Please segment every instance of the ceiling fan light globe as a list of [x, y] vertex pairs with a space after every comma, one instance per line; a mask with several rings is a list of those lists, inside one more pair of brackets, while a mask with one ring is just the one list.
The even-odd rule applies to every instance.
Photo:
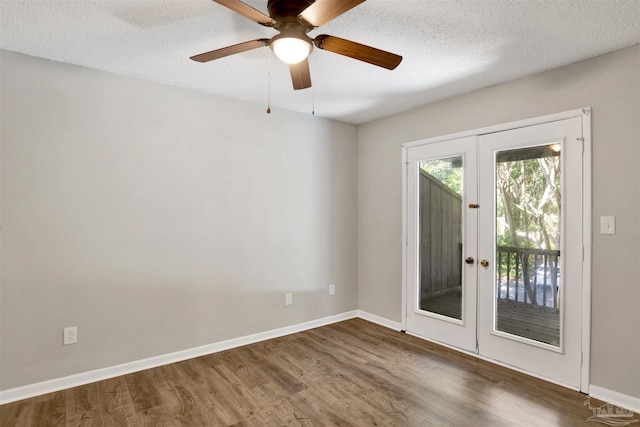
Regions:
[[311, 44], [308, 42], [299, 38], [291, 37], [284, 37], [276, 39], [272, 42], [271, 46], [276, 56], [282, 61], [288, 64], [295, 64], [299, 63], [307, 58], [311, 51]]

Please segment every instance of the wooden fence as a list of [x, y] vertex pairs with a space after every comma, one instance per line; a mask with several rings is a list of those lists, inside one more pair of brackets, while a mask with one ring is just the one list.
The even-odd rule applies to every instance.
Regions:
[[421, 169], [419, 187], [420, 195], [419, 199], [420, 247], [421, 298], [429, 298], [450, 293], [461, 291], [462, 257], [462, 234], [461, 230], [462, 208], [462, 198], [437, 179]]

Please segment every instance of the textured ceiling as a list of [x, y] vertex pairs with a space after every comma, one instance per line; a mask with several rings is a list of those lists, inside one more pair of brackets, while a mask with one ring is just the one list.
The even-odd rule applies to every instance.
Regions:
[[[310, 113], [314, 104], [316, 115], [354, 123], [361, 123], [400, 112], [442, 99], [560, 66], [640, 43], [640, 0], [369, 0], [309, 34], [330, 34], [400, 54], [405, 58], [396, 70], [390, 71], [315, 48], [310, 57], [313, 89], [293, 91], [288, 68], [271, 55], [271, 72], [268, 80], [269, 48], [257, 49], [203, 64], [188, 60], [192, 55], [257, 38], [269, 38], [278, 33], [259, 25], [209, 0], [40, 0], [0, 1], [0, 48], [8, 50], [262, 104], [266, 107], [269, 80], [272, 108]], [[266, 0], [245, 0], [247, 4], [266, 13]]]

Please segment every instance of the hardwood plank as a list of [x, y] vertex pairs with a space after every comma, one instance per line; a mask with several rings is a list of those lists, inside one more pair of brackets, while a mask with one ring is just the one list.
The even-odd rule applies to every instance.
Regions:
[[72, 427], [80, 426], [85, 427], [95, 427], [102, 426], [102, 420], [99, 401], [97, 383], [76, 387], [66, 390], [67, 408], [67, 418], [66, 425]]
[[213, 425], [221, 420], [213, 417], [208, 410], [208, 406], [203, 402], [204, 398], [201, 391], [196, 388], [195, 390], [187, 384], [180, 371], [179, 364], [171, 364], [158, 368], [165, 379], [161, 387], [161, 396], [164, 408], [169, 416], [168, 425], [184, 426], [197, 425]]
[[57, 392], [37, 397], [34, 399], [33, 408], [33, 412], [31, 420], [31, 425], [40, 427], [59, 426], [66, 426], [66, 399], [64, 390]]
[[136, 412], [146, 412], [160, 405], [160, 398], [159, 393], [155, 386], [157, 379], [157, 373], [160, 370], [145, 370], [147, 371], [136, 372], [126, 376], [125, 381]]
[[246, 408], [245, 396], [234, 384], [234, 380], [229, 381], [219, 370], [209, 368], [207, 362], [202, 358], [190, 360], [180, 363], [185, 368], [189, 368], [190, 374], [200, 385], [200, 390], [206, 391], [207, 401], [208, 406], [213, 412], [214, 416], [220, 420], [222, 425], [229, 425], [236, 424], [243, 420], [242, 408]]
[[[225, 416], [217, 411], [218, 404], [215, 399], [207, 381], [202, 378], [197, 370], [193, 370], [193, 365], [181, 362], [163, 367], [165, 377], [174, 390], [178, 405], [178, 411], [173, 410], [173, 418], [174, 422], [178, 422], [182, 425], [227, 425], [232, 424], [234, 420], [229, 421]], [[166, 397], [167, 402], [171, 402], [171, 397], [168, 393]]]
[[138, 422], [134, 405], [128, 390], [125, 378], [128, 376], [123, 376], [102, 381], [97, 383], [99, 403], [104, 426], [136, 426]]
[[23, 426], [27, 427], [31, 425], [31, 422], [33, 410], [33, 405], [34, 399], [27, 399], [3, 405], [0, 405], [0, 426], [5, 427], [14, 427]]

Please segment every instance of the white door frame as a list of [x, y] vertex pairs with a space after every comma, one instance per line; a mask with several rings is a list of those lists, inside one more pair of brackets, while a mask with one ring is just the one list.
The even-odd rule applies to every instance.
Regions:
[[[591, 116], [591, 107], [584, 108], [538, 117], [446, 135], [410, 142], [402, 145], [402, 183], [403, 187], [402, 198], [402, 243], [402, 328], [406, 331], [407, 321], [407, 279], [408, 227], [408, 148], [431, 143], [510, 130], [577, 117], [582, 119], [583, 148], [583, 192], [582, 197], [583, 225], [583, 253], [582, 276], [583, 276], [581, 309], [582, 324], [581, 341], [582, 359], [580, 391], [588, 394], [589, 390], [591, 315], [591, 254], [592, 238], [591, 234], [592, 222], [592, 199]], [[479, 357], [474, 352], [464, 352]]]

